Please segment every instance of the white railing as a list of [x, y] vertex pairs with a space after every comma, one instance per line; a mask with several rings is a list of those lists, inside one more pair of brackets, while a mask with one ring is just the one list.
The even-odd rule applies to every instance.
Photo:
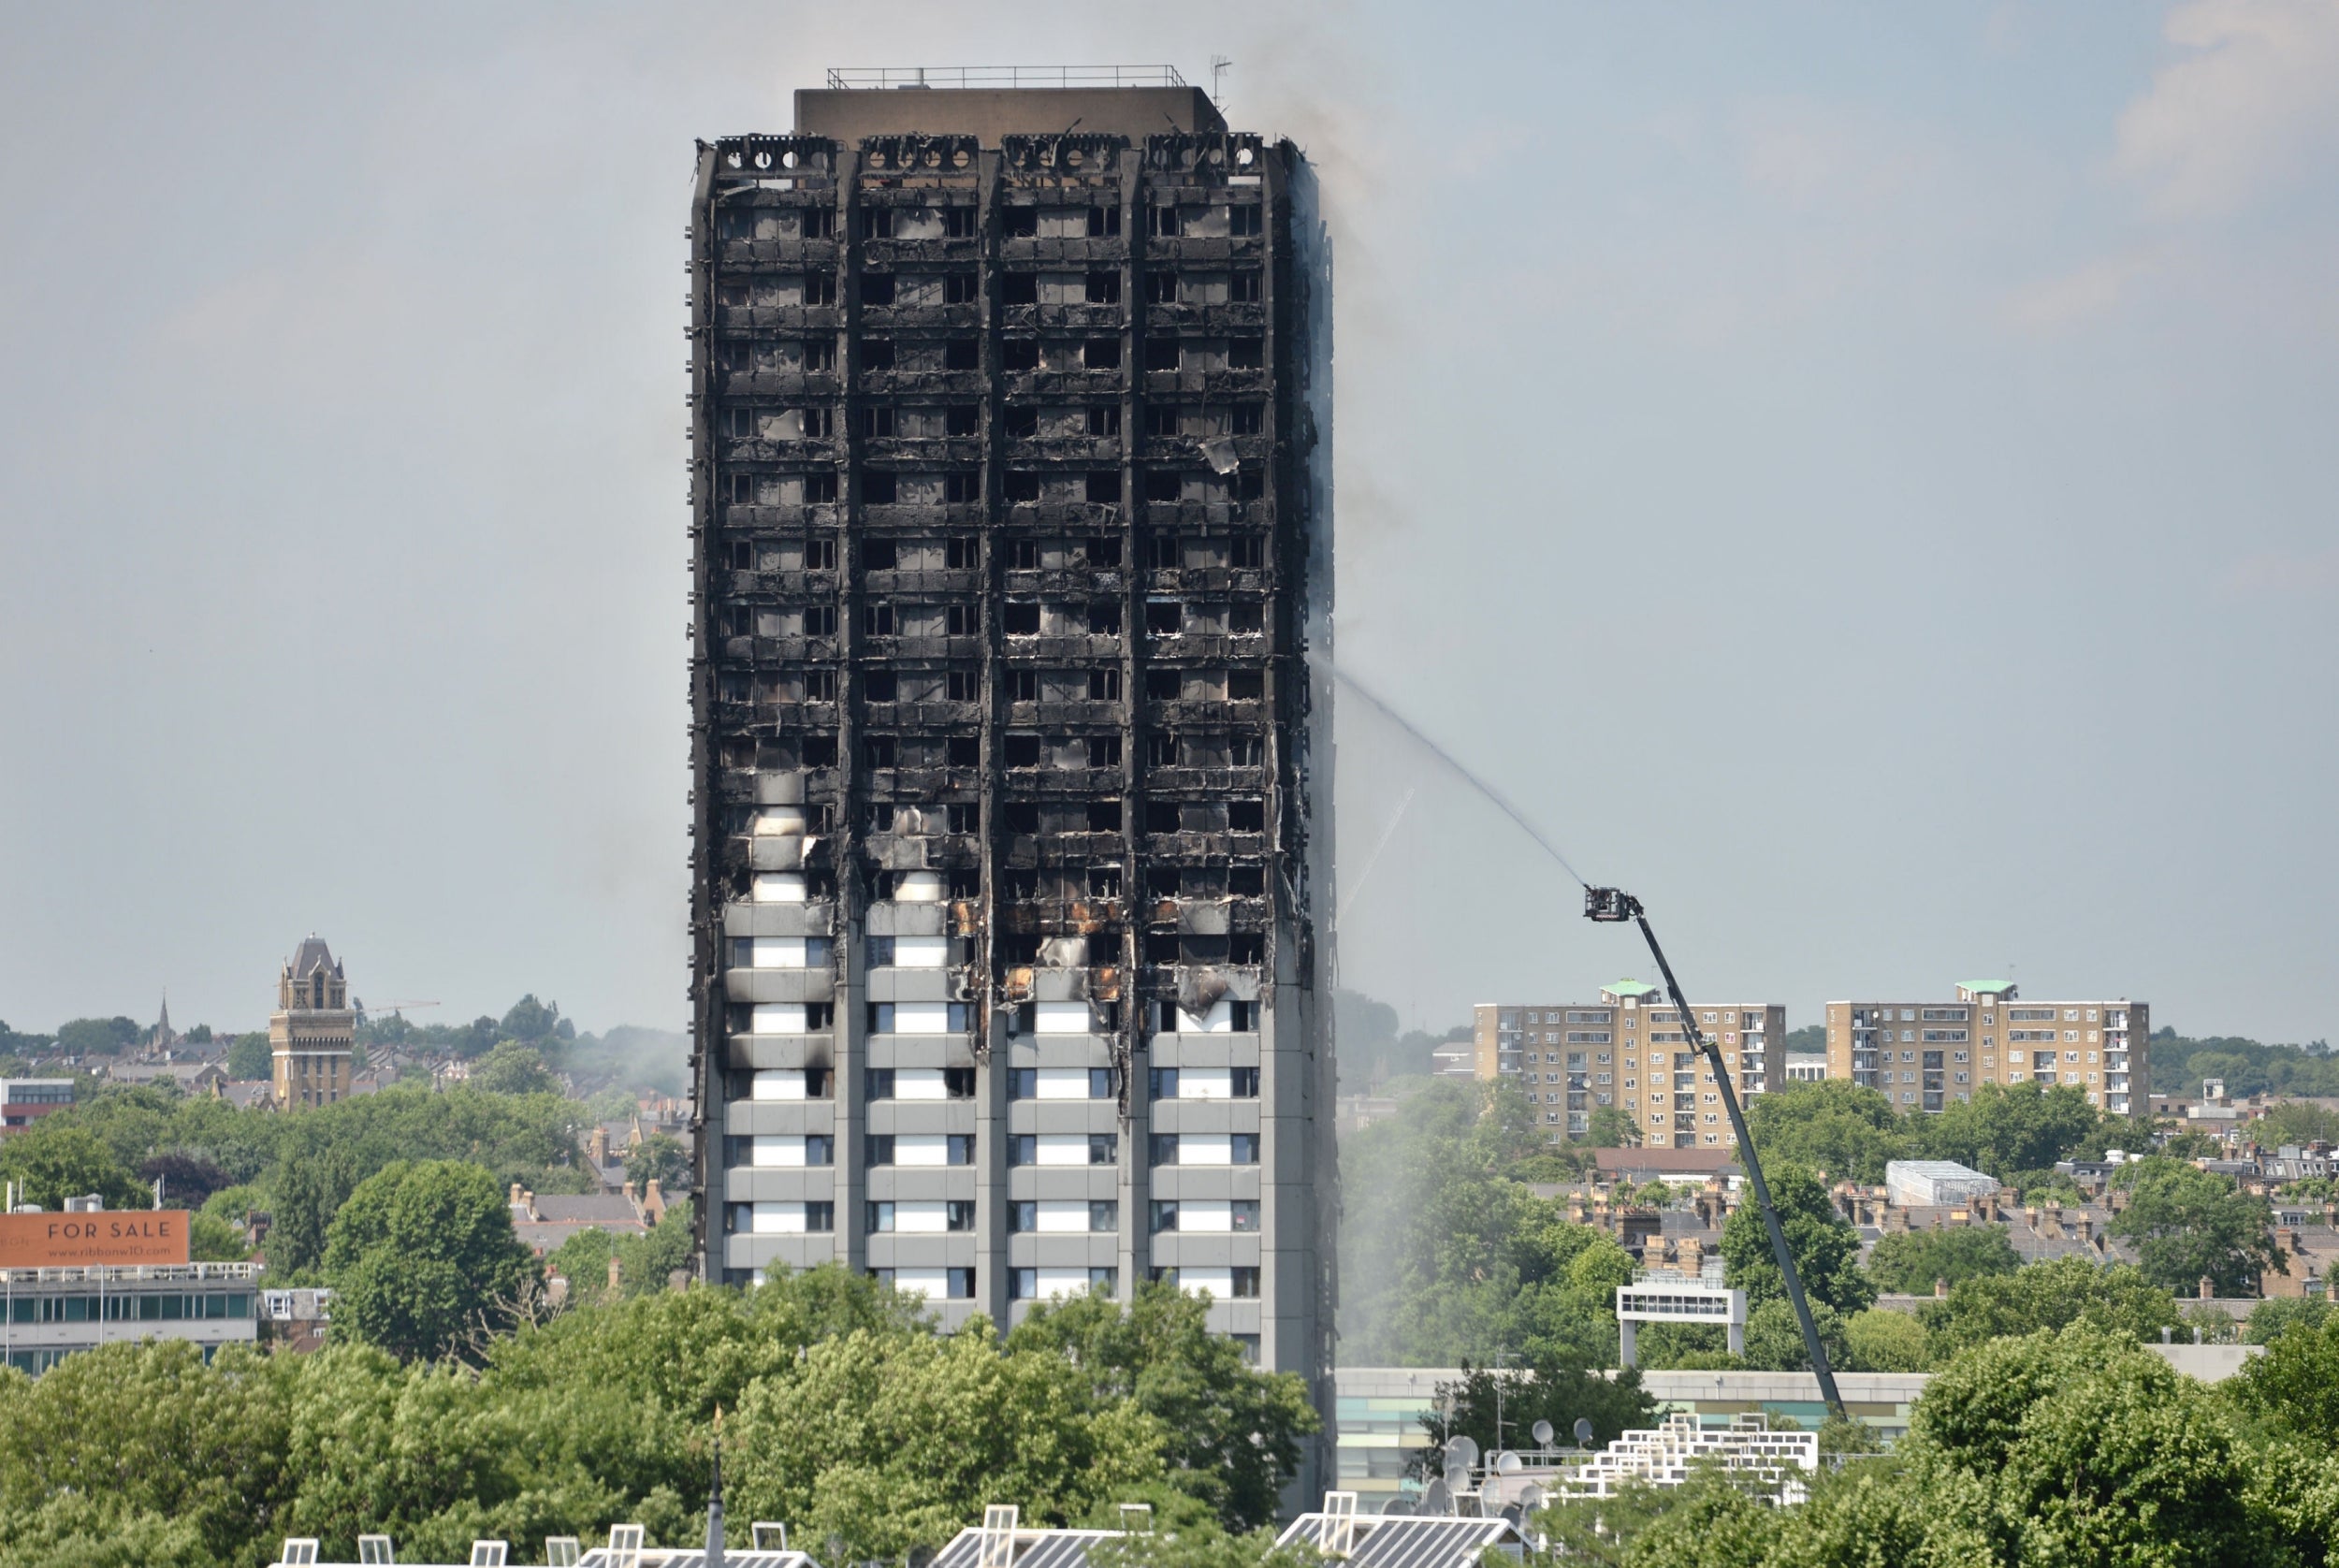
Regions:
[[829, 68], [825, 84], [832, 89], [913, 88], [966, 88], [1183, 87], [1187, 85], [1174, 65], [1050, 66], [924, 66], [864, 68]]
[[126, 1284], [141, 1282], [251, 1281], [266, 1267], [258, 1262], [238, 1261], [158, 1265], [109, 1265], [0, 1269], [0, 1285], [59, 1284]]

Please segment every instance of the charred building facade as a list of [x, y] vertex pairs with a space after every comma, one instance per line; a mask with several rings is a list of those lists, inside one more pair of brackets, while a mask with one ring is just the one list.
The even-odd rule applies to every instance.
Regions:
[[1310, 170], [1294, 146], [1232, 131], [1191, 87], [867, 90], [799, 93], [795, 132], [701, 144], [692, 222], [694, 951], [698, 1214], [705, 1275], [734, 1282], [834, 1260], [923, 1292], [947, 1324], [981, 1311], [1004, 1327], [1040, 1299], [1095, 1288], [1124, 1299], [1151, 1277], [1210, 1294], [1212, 1324], [1330, 1399], [1334, 1186], [1329, 995], [1331, 820], [1330, 600], [1329, 267]]

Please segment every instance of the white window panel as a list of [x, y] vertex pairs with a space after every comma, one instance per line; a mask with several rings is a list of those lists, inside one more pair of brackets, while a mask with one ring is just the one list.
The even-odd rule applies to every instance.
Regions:
[[939, 968], [947, 965], [949, 938], [942, 936], [895, 936], [894, 941], [894, 966], [910, 968]]
[[1043, 1035], [1084, 1034], [1090, 1033], [1091, 1018], [1090, 1009], [1087, 1002], [1039, 1002], [1035, 1005], [1035, 1032]]
[[1228, 1135], [1183, 1134], [1178, 1140], [1179, 1166], [1230, 1166], [1232, 1162], [1231, 1138]]
[[1079, 1297], [1087, 1295], [1090, 1289], [1089, 1269], [1083, 1268], [1041, 1268], [1037, 1270], [1037, 1289], [1041, 1298]]
[[756, 1034], [800, 1034], [807, 1031], [807, 1018], [806, 1005], [799, 1003], [758, 1003], [753, 1006], [749, 1031]]
[[751, 1099], [758, 1101], [801, 1101], [806, 1098], [806, 1073], [800, 1069], [766, 1069], [754, 1072], [751, 1088]]
[[803, 937], [764, 937], [746, 938], [742, 944], [748, 948], [748, 966], [756, 969], [787, 968], [803, 969], [807, 965], [806, 942]]
[[1178, 1229], [1181, 1234], [1213, 1234], [1232, 1232], [1232, 1204], [1228, 1201], [1199, 1201], [1182, 1198], [1178, 1203], [1177, 1214]]
[[783, 806], [762, 809], [754, 819], [753, 832], [756, 835], [800, 836], [805, 835], [808, 824], [799, 806]]
[[[1087, 1234], [1090, 1230], [1090, 1205], [1087, 1199], [1071, 1200], [1039, 1200], [1035, 1226], [1039, 1232], [1053, 1234], [1073, 1233]], [[1082, 1276], [1084, 1288], [1086, 1275]]]
[[805, 903], [807, 895], [806, 878], [800, 872], [757, 873], [752, 883], [751, 900], [757, 903]]
[[940, 1234], [947, 1230], [946, 1204], [937, 1201], [896, 1201], [895, 1206], [895, 1229], [898, 1233]]
[[940, 1034], [949, 1032], [949, 1010], [947, 1002], [893, 1004], [893, 1032], [899, 1034]]
[[1205, 1013], [1196, 1014], [1180, 1008], [1177, 1012], [1178, 1033], [1232, 1033], [1232, 1009], [1230, 999], [1221, 997]]
[[1084, 1133], [1069, 1134], [1041, 1134], [1038, 1136], [1036, 1150], [1038, 1166], [1072, 1166], [1085, 1167], [1090, 1164], [1089, 1136]]
[[1178, 1273], [1178, 1287], [1187, 1295], [1199, 1295], [1206, 1291], [1218, 1302], [1232, 1299], [1232, 1271], [1230, 1267], [1212, 1268], [1196, 1268], [1180, 1266]]
[[751, 1148], [751, 1164], [756, 1167], [767, 1168], [781, 1167], [803, 1168], [806, 1163], [804, 1139], [797, 1135], [755, 1135]]
[[948, 1270], [942, 1268], [922, 1269], [896, 1268], [893, 1271], [893, 1286], [898, 1293], [922, 1295], [937, 1299], [946, 1299], [948, 1292]]
[[1040, 1067], [1037, 1069], [1036, 1097], [1044, 1100], [1086, 1100], [1090, 1098], [1089, 1067]]
[[895, 1134], [893, 1141], [894, 1162], [897, 1167], [942, 1167], [948, 1164], [947, 1136], [940, 1134]]
[[943, 1070], [939, 1068], [895, 1068], [894, 1073], [894, 1098], [901, 1100], [940, 1100], [946, 1098]]
[[752, 1205], [752, 1234], [803, 1234], [806, 1232], [806, 1207], [802, 1202], [759, 1202]]
[[1231, 1067], [1183, 1067], [1179, 1069], [1178, 1097], [1184, 1099], [1224, 1100], [1232, 1098], [1232, 1071]]

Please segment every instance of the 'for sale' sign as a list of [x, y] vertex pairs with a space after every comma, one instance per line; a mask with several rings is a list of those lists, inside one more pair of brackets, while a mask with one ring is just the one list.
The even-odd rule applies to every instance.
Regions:
[[183, 1264], [190, 1260], [188, 1211], [160, 1210], [0, 1214], [0, 1268], [86, 1267], [98, 1265]]

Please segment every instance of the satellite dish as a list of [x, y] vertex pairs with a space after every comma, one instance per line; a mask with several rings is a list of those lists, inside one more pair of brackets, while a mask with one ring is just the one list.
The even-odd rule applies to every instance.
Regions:
[[1432, 1481], [1423, 1493], [1418, 1509], [1420, 1515], [1431, 1517], [1449, 1516], [1453, 1510], [1451, 1491], [1443, 1479]]
[[1541, 1508], [1545, 1503], [1547, 1495], [1544, 1488], [1538, 1484], [1530, 1482], [1521, 1488], [1518, 1499], [1518, 1504], [1524, 1513], [1531, 1513]]
[[1520, 1504], [1515, 1502], [1505, 1506], [1501, 1510], [1500, 1517], [1515, 1527], [1519, 1525], [1523, 1517], [1523, 1510]]
[[1453, 1436], [1448, 1442], [1446, 1450], [1448, 1465], [1459, 1462], [1464, 1465], [1475, 1465], [1479, 1458], [1480, 1451], [1474, 1439], [1465, 1434]]
[[1384, 1517], [1407, 1517], [1414, 1514], [1416, 1504], [1412, 1498], [1397, 1496], [1386, 1500], [1381, 1512]]
[[1460, 1493], [1469, 1489], [1471, 1481], [1471, 1467], [1457, 1461], [1450, 1462], [1444, 1474], [1444, 1482], [1450, 1493]]
[[1494, 1467], [1498, 1474], [1505, 1475], [1516, 1474], [1523, 1469], [1523, 1461], [1516, 1452], [1504, 1449], [1495, 1459]]
[[1538, 1419], [1533, 1426], [1532, 1434], [1539, 1446], [1548, 1446], [1554, 1439], [1554, 1429], [1549, 1421]]
[[1573, 1431], [1578, 1445], [1589, 1445], [1594, 1434], [1592, 1425], [1588, 1418], [1579, 1417], [1574, 1424]]

